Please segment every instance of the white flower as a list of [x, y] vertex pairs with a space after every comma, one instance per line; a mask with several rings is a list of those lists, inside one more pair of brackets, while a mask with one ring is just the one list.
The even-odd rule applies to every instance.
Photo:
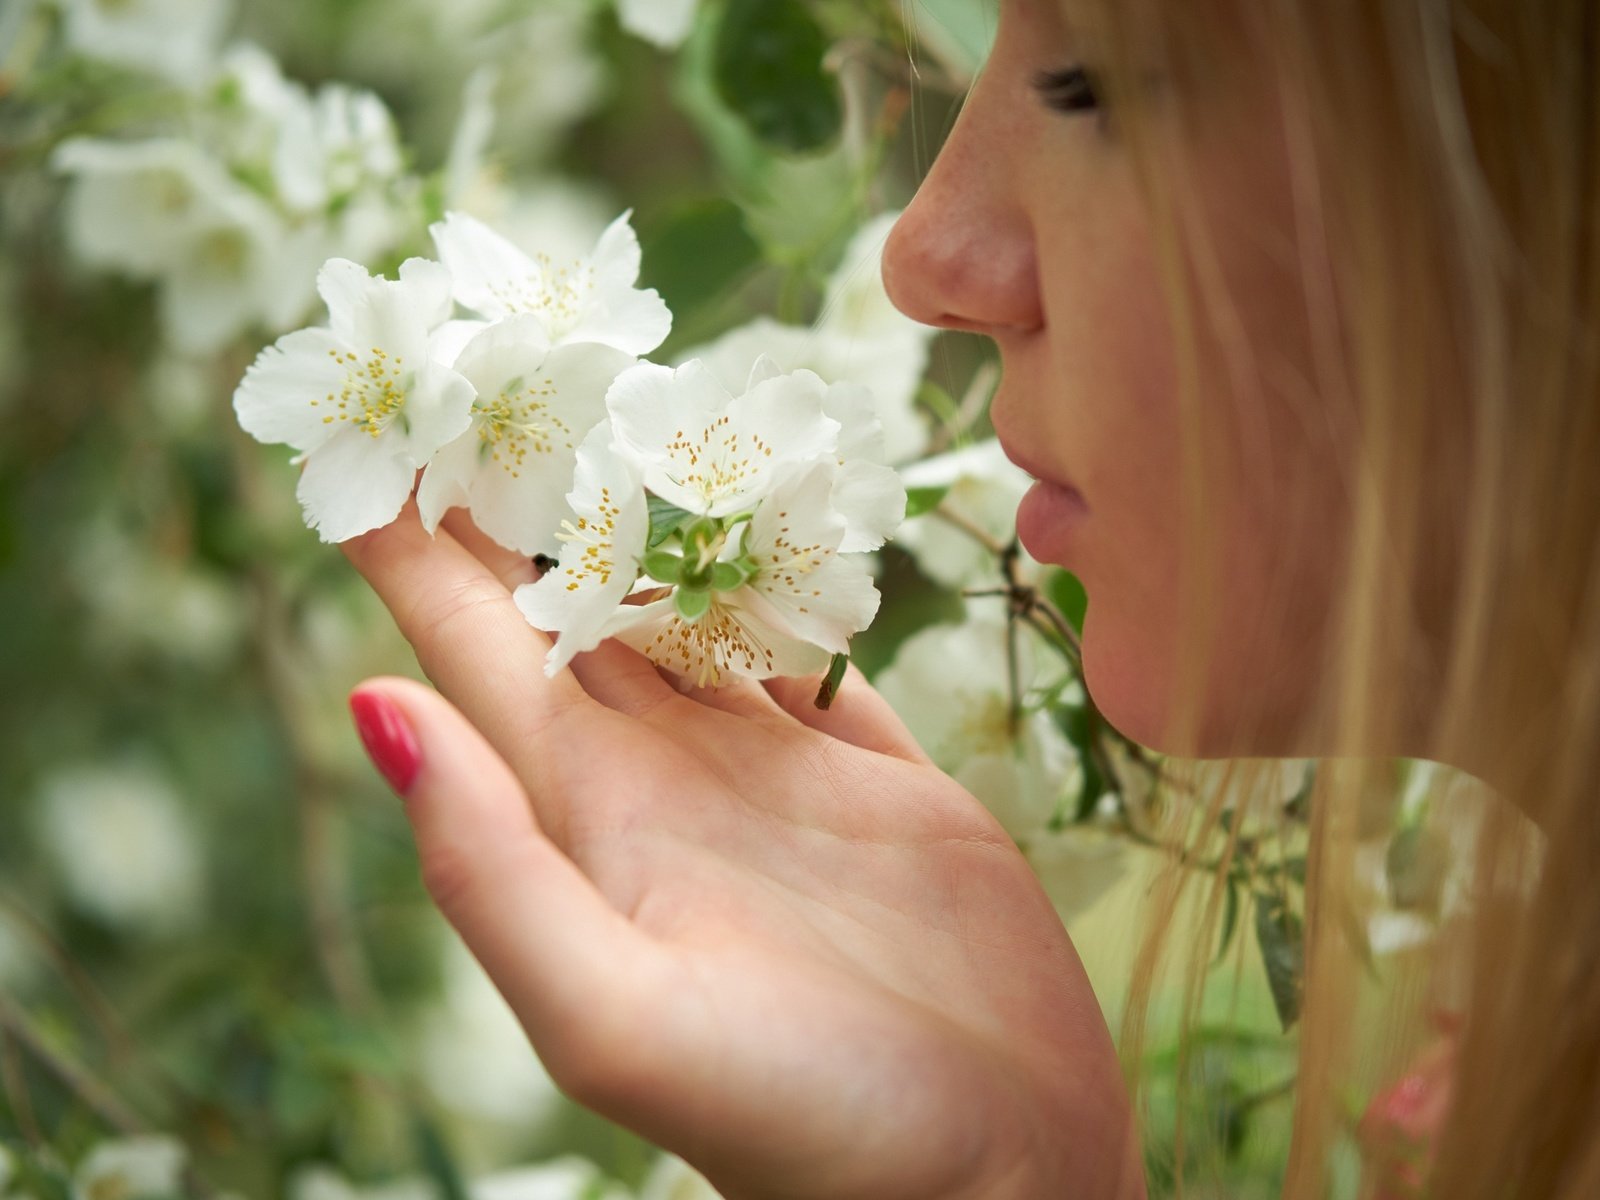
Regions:
[[491, 322], [525, 312], [540, 318], [553, 345], [571, 342], [600, 342], [638, 357], [657, 348], [670, 331], [672, 317], [656, 291], [636, 288], [642, 253], [626, 212], [605, 230], [589, 258], [561, 264], [546, 254], [529, 255], [475, 219], [454, 211], [430, 228], [441, 258], [453, 277], [456, 299]]
[[305, 307], [307, 261], [297, 240], [266, 201], [240, 185], [192, 143], [174, 139], [128, 142], [76, 139], [60, 146], [53, 160], [56, 168], [74, 177], [65, 207], [68, 242], [81, 261], [161, 282], [160, 307], [165, 332], [178, 349], [193, 354], [212, 353], [258, 321], [277, 328], [299, 316]]
[[[939, 507], [955, 514], [1002, 546], [1015, 536], [1016, 509], [1033, 480], [1006, 458], [998, 442], [991, 439], [904, 468], [900, 474], [907, 489], [932, 488], [948, 489]], [[898, 536], [898, 543], [911, 552], [923, 574], [953, 590], [1001, 583], [998, 557], [967, 531], [933, 511], [908, 521]], [[1030, 556], [1019, 550], [1020, 577], [1025, 581], [1038, 580], [1044, 572]]]
[[759, 356], [769, 357], [785, 370], [809, 369], [830, 382], [852, 382], [867, 388], [882, 433], [882, 461], [903, 464], [924, 452], [929, 438], [928, 426], [914, 399], [927, 364], [928, 343], [936, 331], [909, 320], [890, 303], [881, 278], [881, 251], [897, 213], [876, 217], [856, 234], [830, 281], [819, 318], [811, 328], [783, 324], [763, 316], [724, 335], [712, 344], [688, 352], [683, 358], [702, 358], [729, 389], [739, 387]]
[[477, 334], [455, 361], [454, 369], [477, 389], [470, 429], [438, 452], [428, 467], [418, 491], [418, 505], [425, 526], [432, 532], [448, 507], [468, 506], [479, 529], [501, 544], [525, 554], [556, 554], [561, 546], [555, 534], [566, 511], [565, 498], [572, 486], [578, 444], [606, 417], [605, 394], [611, 383], [635, 361], [629, 354], [598, 343], [576, 343], [550, 349], [541, 323], [529, 314], [496, 323]]
[[389, 183], [402, 173], [402, 158], [393, 118], [380, 98], [371, 92], [334, 83], [320, 89], [313, 101], [286, 108], [274, 163], [281, 196], [292, 209], [319, 212], [369, 186]]
[[1069, 921], [1087, 911], [1127, 873], [1135, 857], [1126, 839], [1102, 830], [1082, 825], [1069, 825], [1061, 829], [1040, 831], [1028, 838], [1024, 849], [1025, 855], [1063, 921]]
[[781, 476], [796, 466], [835, 456], [841, 425], [823, 412], [827, 386], [811, 372], [777, 375], [758, 370], [749, 389], [736, 398], [698, 361], [673, 370], [644, 362], [620, 376], [606, 397], [619, 447], [641, 465], [646, 488], [669, 503], [700, 516], [725, 517], [753, 508]]
[[235, 393], [234, 406], [242, 426], [260, 441], [294, 446], [305, 465], [297, 491], [308, 522], [327, 542], [340, 542], [392, 522], [412, 492], [416, 473], [435, 452], [467, 430], [474, 396], [472, 385], [430, 356], [429, 333], [449, 314], [449, 274], [437, 263], [413, 258], [401, 266], [399, 282], [373, 277], [356, 263], [334, 259], [318, 275], [318, 289], [329, 307], [330, 327], [299, 330], [280, 339], [255, 359]]
[[202, 909], [204, 886], [201, 849], [190, 818], [168, 780], [139, 764], [65, 767], [45, 779], [36, 797], [34, 817], [41, 842], [55, 864], [68, 897], [81, 910], [115, 927], [168, 932], [189, 925]]
[[438, 1190], [430, 1180], [410, 1178], [375, 1186], [357, 1187], [335, 1168], [325, 1163], [306, 1163], [293, 1168], [285, 1188], [286, 1200], [437, 1200]]
[[64, 0], [64, 33], [68, 47], [84, 56], [155, 73], [182, 84], [195, 83], [209, 65], [231, 13], [231, 5], [223, 0]]
[[639, 1200], [721, 1200], [721, 1196], [703, 1176], [680, 1157], [664, 1152], [655, 1162], [641, 1189]]
[[528, 620], [537, 628], [562, 634], [547, 657], [546, 674], [553, 676], [577, 654], [595, 648], [605, 636], [605, 624], [636, 583], [649, 531], [650, 519], [640, 473], [632, 462], [612, 450], [613, 434], [609, 421], [594, 428], [577, 450], [573, 486], [568, 502], [575, 519], [562, 523], [566, 532], [557, 536], [566, 544], [557, 563], [539, 582], [518, 587], [514, 599]]
[[468, 1186], [469, 1200], [631, 1200], [630, 1192], [619, 1185], [608, 1183], [600, 1169], [594, 1163], [575, 1155], [567, 1155], [541, 1164], [515, 1168], [474, 1180]]
[[443, 989], [440, 1003], [425, 1014], [420, 1030], [420, 1069], [430, 1091], [441, 1103], [477, 1124], [488, 1122], [524, 1133], [545, 1123], [561, 1106], [560, 1094], [529, 1044], [527, 1036], [511, 1009], [482, 968], [454, 934], [445, 929], [442, 962]]
[[1019, 711], [1014, 713], [1006, 644], [1007, 630], [1003, 621], [979, 619], [960, 625], [933, 625], [907, 638], [891, 664], [879, 673], [874, 683], [935, 762], [986, 805], [1012, 837], [1022, 842], [1041, 834], [1082, 783], [1075, 751], [1048, 711], [1037, 705], [1040, 690], [1059, 680], [1060, 672], [1046, 657], [1047, 651], [1027, 628], [1017, 628]]
[[605, 632], [700, 687], [721, 685], [727, 675], [761, 679], [777, 676], [803, 676], [825, 670], [832, 654], [847, 653], [849, 638], [870, 624], [881, 602], [864, 557], [839, 553], [847, 522], [830, 506], [836, 466], [825, 461], [778, 484], [756, 509], [746, 529], [736, 525], [723, 546], [715, 547], [723, 567], [740, 564], [725, 586], [712, 585], [700, 611], [686, 614], [682, 588], [665, 599], [616, 611]]
[[103, 1200], [108, 1196], [120, 1200], [164, 1200], [184, 1193], [182, 1175], [187, 1159], [187, 1151], [178, 1140], [165, 1135], [141, 1135], [100, 1143], [80, 1162], [73, 1176], [73, 1200]]
[[683, 44], [691, 30], [699, 0], [615, 0], [620, 24], [628, 31], [662, 48], [671, 49]]

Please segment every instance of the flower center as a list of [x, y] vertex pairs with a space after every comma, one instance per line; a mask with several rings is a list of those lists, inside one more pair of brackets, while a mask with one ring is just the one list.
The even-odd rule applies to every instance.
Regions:
[[669, 476], [675, 484], [698, 492], [708, 504], [720, 496], [740, 490], [757, 472], [761, 459], [773, 456], [772, 447], [756, 434], [743, 435], [739, 430], [730, 428], [730, 417], [723, 416], [702, 430], [698, 439], [678, 429], [665, 449], [682, 470], [682, 474]]
[[535, 255], [540, 271], [504, 285], [493, 286], [490, 291], [509, 311], [533, 313], [543, 318], [552, 339], [559, 339], [577, 324], [595, 287], [593, 267], [580, 261], [559, 268], [546, 254]]
[[734, 608], [713, 599], [710, 609], [698, 620], [691, 623], [675, 617], [662, 628], [650, 645], [648, 657], [686, 677], [694, 677], [698, 687], [716, 686], [720, 683], [724, 665], [741, 664], [746, 673], [754, 674], [759, 663], [768, 675], [774, 670], [774, 655]]
[[569, 520], [563, 521], [562, 531], [555, 535], [561, 541], [575, 548], [581, 546], [581, 553], [575, 556], [563, 552], [558, 569], [567, 577], [566, 592], [576, 592], [586, 581], [597, 580], [600, 587], [608, 584], [616, 567], [613, 551], [617, 519], [622, 511], [613, 499], [609, 488], [601, 488], [599, 503], [595, 506], [596, 520], [581, 516], [575, 524]]
[[546, 378], [536, 385], [526, 385], [520, 378], [507, 383], [496, 397], [487, 403], [478, 402], [480, 452], [517, 478], [529, 453], [550, 454], [559, 440], [568, 451], [574, 449], [573, 430], [560, 416], [551, 411], [548, 399], [558, 394], [552, 380]]
[[383, 349], [373, 347], [364, 361], [356, 352], [329, 350], [329, 354], [346, 372], [340, 390], [311, 401], [312, 407], [329, 407], [332, 411], [323, 415], [323, 424], [353, 422], [373, 438], [379, 437], [396, 417], [402, 417], [412, 378], [403, 369], [403, 359], [399, 356], [390, 357]]

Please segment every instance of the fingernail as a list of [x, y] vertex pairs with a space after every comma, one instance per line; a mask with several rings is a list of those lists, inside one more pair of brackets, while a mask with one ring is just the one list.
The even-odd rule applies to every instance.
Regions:
[[348, 700], [358, 734], [369, 756], [397, 794], [405, 796], [415, 781], [421, 764], [420, 748], [411, 728], [398, 708], [383, 696], [374, 693], [354, 692]]

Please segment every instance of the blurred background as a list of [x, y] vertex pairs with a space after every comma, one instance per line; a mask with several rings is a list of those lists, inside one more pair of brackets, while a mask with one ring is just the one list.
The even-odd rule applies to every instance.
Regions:
[[[283, 1196], [295, 1200], [712, 1196], [685, 1165], [561, 1098], [499, 998], [426, 900], [404, 817], [362, 755], [344, 708], [347, 690], [372, 673], [418, 673], [389, 619], [340, 555], [302, 527], [286, 448], [257, 446], [237, 429], [230, 394], [260, 347], [319, 316], [315, 269], [336, 254], [384, 271], [431, 248], [425, 229], [448, 209], [474, 213], [526, 248], [577, 258], [619, 211], [632, 208], [644, 249], [643, 284], [660, 289], [676, 319], [659, 361], [767, 350], [783, 364], [871, 383], [920, 515], [878, 561], [885, 608], [853, 649], [942, 764], [997, 810], [1056, 898], [1114, 1022], [1123, 999], [1141, 898], [1159, 856], [1139, 822], [1132, 749], [1100, 727], [1058, 639], [1008, 619], [1016, 587], [1031, 589], [1069, 624], [1082, 621], [1082, 590], [1009, 547], [1021, 479], [988, 441], [984, 409], [998, 369], [978, 339], [932, 336], [893, 314], [876, 277], [887, 225], [933, 157], [987, 48], [995, 11], [983, 0], [0, 0], [0, 1197]], [[1189, 1153], [1217, 1165], [1228, 1196], [1275, 1196], [1288, 1130], [1298, 923], [1257, 917], [1249, 937], [1232, 886], [1201, 1028], [1182, 1055], [1192, 1092], [1177, 1103], [1178, 1050], [1170, 1037], [1149, 1060], [1152, 1187], [1164, 1194], [1181, 1125]], [[1438, 856], [1413, 838], [1412, 904], [1392, 905], [1373, 941], [1384, 954], [1427, 940], [1445, 883]], [[1238, 808], [1279, 851], [1281, 896], [1292, 890], [1306, 763], [1284, 765], [1280, 800]], [[1390, 836], [1426, 806], [1427, 779], [1379, 812], [1375, 888], [1395, 899]], [[1156, 1025], [1176, 1028], [1177, 994]]]

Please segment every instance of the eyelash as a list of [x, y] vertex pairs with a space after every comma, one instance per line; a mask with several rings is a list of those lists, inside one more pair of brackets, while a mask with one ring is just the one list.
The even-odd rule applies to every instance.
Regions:
[[1085, 67], [1075, 65], [1064, 69], [1040, 71], [1035, 77], [1034, 86], [1046, 106], [1056, 111], [1074, 115], [1098, 110], [1102, 106], [1093, 79]]

